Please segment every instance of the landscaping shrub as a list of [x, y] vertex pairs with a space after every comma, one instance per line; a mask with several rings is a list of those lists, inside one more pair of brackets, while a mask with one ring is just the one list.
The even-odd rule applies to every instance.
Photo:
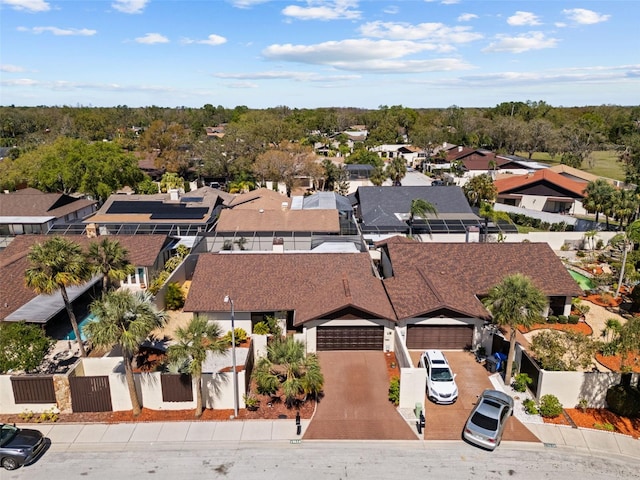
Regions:
[[561, 324], [567, 324], [568, 322], [568, 317], [564, 315], [560, 315], [559, 317], [558, 315], [558, 323]]
[[554, 418], [560, 415], [563, 411], [563, 407], [557, 397], [553, 395], [548, 394], [541, 397], [540, 402], [539, 410], [541, 415], [548, 418]]
[[520, 373], [515, 375], [513, 385], [514, 390], [518, 392], [525, 392], [527, 388], [533, 381], [529, 375], [525, 373]]
[[611, 432], [615, 431], [615, 429], [614, 425], [608, 422], [602, 423], [595, 422], [593, 426], [596, 429], [603, 430]]
[[607, 389], [606, 400], [609, 410], [621, 416], [632, 418], [640, 417], [640, 391], [637, 387], [620, 385], [616, 385]]
[[558, 317], [554, 315], [549, 315], [547, 318], [547, 323], [552, 324], [553, 324], [557, 323], [558, 319]]
[[169, 277], [170, 273], [164, 270], [159, 273], [157, 277], [153, 280], [149, 286], [148, 290], [155, 296], [161, 288]]
[[268, 325], [263, 321], [256, 323], [253, 328], [253, 333], [259, 335], [266, 335], [270, 333], [270, 331]]
[[[235, 328], [234, 331], [235, 338], [235, 342], [236, 346], [247, 340], [247, 333], [244, 329], [240, 328]], [[230, 346], [232, 342], [232, 332], [228, 331], [223, 338]]]
[[539, 414], [539, 411], [536, 402], [532, 399], [525, 399], [523, 402], [523, 406], [525, 410], [526, 413], [530, 415], [535, 415]]
[[580, 317], [577, 315], [569, 315], [568, 319], [568, 323], [571, 324], [578, 324]]
[[181, 309], [184, 305], [185, 301], [184, 293], [180, 285], [176, 282], [173, 282], [169, 284], [168, 283], [165, 295], [165, 305], [168, 310], [177, 310]]
[[400, 389], [400, 377], [393, 377], [390, 382], [388, 394], [389, 399], [396, 407], [399, 403]]

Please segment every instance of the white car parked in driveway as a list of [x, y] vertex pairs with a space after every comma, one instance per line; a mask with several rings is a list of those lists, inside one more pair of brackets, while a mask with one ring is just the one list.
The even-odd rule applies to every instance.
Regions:
[[458, 397], [458, 391], [455, 379], [456, 375], [452, 372], [444, 355], [440, 350], [427, 350], [421, 356], [419, 366], [426, 369], [427, 391], [428, 398], [435, 403], [444, 404], [451, 404], [455, 403]]

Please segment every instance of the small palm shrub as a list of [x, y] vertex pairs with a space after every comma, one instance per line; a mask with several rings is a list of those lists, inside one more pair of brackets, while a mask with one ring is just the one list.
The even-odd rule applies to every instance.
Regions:
[[164, 270], [159, 273], [157, 277], [153, 279], [148, 289], [153, 295], [157, 294], [164, 284], [169, 277], [170, 273]]
[[525, 399], [523, 402], [523, 406], [524, 408], [526, 413], [530, 415], [535, 415], [539, 414], [539, 411], [536, 403], [535, 400], [531, 399]]
[[184, 305], [185, 301], [184, 293], [180, 285], [176, 282], [172, 282], [167, 285], [165, 296], [165, 305], [168, 310], [177, 310], [181, 309]]
[[400, 391], [400, 377], [395, 376], [391, 379], [388, 394], [388, 398], [396, 407], [399, 403]]
[[562, 405], [557, 397], [553, 395], [548, 394], [541, 397], [540, 402], [539, 410], [541, 415], [548, 418], [554, 418], [558, 416], [562, 413], [563, 409]]
[[268, 326], [265, 322], [261, 321], [261, 322], [256, 323], [253, 328], [253, 333], [257, 335], [266, 335], [270, 333], [270, 330]]
[[529, 375], [525, 373], [520, 373], [515, 375], [513, 385], [514, 390], [518, 392], [525, 392], [527, 388], [533, 381]]
[[[235, 328], [233, 334], [235, 337], [235, 345], [237, 346], [246, 341], [247, 337], [247, 333], [244, 329], [240, 328]], [[223, 338], [230, 346], [232, 342], [232, 332], [228, 331]]]

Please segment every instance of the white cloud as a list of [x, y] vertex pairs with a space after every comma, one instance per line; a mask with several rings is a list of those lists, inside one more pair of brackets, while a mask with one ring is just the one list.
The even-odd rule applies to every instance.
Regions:
[[23, 32], [30, 32], [34, 34], [51, 33], [56, 36], [91, 36], [95, 35], [98, 31], [89, 29], [62, 28], [50, 26], [46, 26], [44, 27], [34, 27], [30, 28], [22, 27], [18, 27], [17, 30]]
[[442, 3], [444, 5], [452, 5], [457, 4], [461, 1], [459, 0], [442, 0], [441, 4]]
[[283, 79], [299, 81], [321, 82], [328, 81], [336, 81], [353, 80], [362, 77], [359, 75], [325, 75], [313, 72], [281, 71], [262, 71], [264, 72], [244, 73], [217, 73], [212, 76], [224, 79], [249, 80], [278, 80]]
[[533, 13], [521, 11], [517, 11], [513, 16], [508, 17], [507, 22], [509, 25], [516, 26], [523, 26], [540, 25], [539, 17]]
[[19, 73], [24, 71], [24, 68], [19, 66], [8, 64], [3, 64], [1, 65], [0, 66], [0, 71], [7, 73]]
[[584, 25], [595, 24], [607, 21], [611, 16], [592, 11], [587, 9], [576, 8], [574, 9], [565, 9], [562, 11], [568, 18], [570, 20], [575, 23]]
[[232, 5], [238, 8], [246, 9], [256, 5], [268, 2], [269, 0], [229, 0]]
[[532, 50], [537, 50], [549, 48], [554, 48], [557, 44], [558, 40], [554, 38], [546, 38], [543, 32], [528, 32], [530, 33], [512, 37], [502, 34], [496, 36], [496, 41], [490, 43], [490, 45], [482, 50], [484, 52], [500, 52], [521, 53]]
[[25, 10], [31, 12], [42, 12], [49, 11], [51, 8], [49, 3], [43, 0], [0, 0], [0, 4], [10, 5], [14, 10]]
[[458, 16], [457, 20], [460, 22], [464, 22], [479, 18], [478, 15], [470, 13], [464, 13], [459, 16]]
[[399, 13], [399, 7], [394, 5], [390, 5], [392, 6], [385, 7], [383, 10], [384, 13], [393, 15]]
[[[466, 43], [482, 39], [484, 35], [472, 31], [472, 27], [463, 26], [449, 27], [441, 23], [424, 23], [413, 25], [402, 22], [385, 22], [377, 21], [363, 24], [359, 29], [361, 34], [367, 37], [382, 38], [394, 40], [418, 40], [440, 42], [445, 46], [455, 44]], [[445, 47], [444, 50], [450, 50]]]
[[562, 28], [567, 27], [567, 24], [563, 22], [555, 22], [554, 26], [555, 25], [558, 28]]
[[317, 0], [307, 0], [307, 6], [289, 5], [282, 10], [283, 15], [301, 20], [321, 20], [323, 21], [343, 19], [352, 20], [360, 18], [362, 12], [357, 10], [353, 10], [359, 3], [355, 0], [335, 0], [331, 1]]
[[114, 9], [122, 13], [132, 14], [136, 14], [141, 13], [149, 2], [149, 0], [116, 0], [111, 5]]
[[135, 41], [142, 44], [152, 44], [165, 43], [169, 43], [169, 39], [166, 37], [158, 33], [148, 33], [143, 37], [136, 37]]
[[215, 46], [221, 45], [227, 42], [226, 38], [222, 36], [214, 34], [210, 34], [205, 40], [194, 40], [187, 38], [183, 39], [180, 43], [187, 44], [202, 44], [206, 45]]
[[402, 60], [402, 57], [433, 49], [433, 46], [417, 42], [361, 39], [356, 40], [350, 39], [341, 41], [331, 41], [313, 45], [298, 45], [286, 44], [269, 46], [263, 51], [263, 55], [270, 60], [284, 61], [318, 65], [327, 65], [341, 70], [389, 73], [412, 73], [430, 71], [442, 71], [468, 69], [472, 67], [460, 59], [452, 58], [421, 60]]

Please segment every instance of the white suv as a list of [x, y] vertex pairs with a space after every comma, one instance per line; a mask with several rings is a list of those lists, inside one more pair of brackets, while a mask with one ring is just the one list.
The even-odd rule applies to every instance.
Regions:
[[421, 355], [419, 367], [426, 369], [427, 389], [428, 398], [435, 403], [444, 404], [451, 404], [455, 403], [458, 397], [458, 391], [455, 379], [456, 374], [453, 374], [443, 353], [438, 350], [427, 350]]

